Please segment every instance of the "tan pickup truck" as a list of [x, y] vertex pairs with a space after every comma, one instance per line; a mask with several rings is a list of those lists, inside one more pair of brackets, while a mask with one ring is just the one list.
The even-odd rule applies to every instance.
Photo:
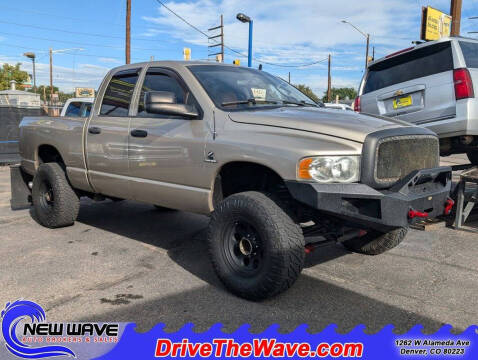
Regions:
[[229, 65], [200, 62], [149, 62], [118, 67], [110, 71], [101, 85], [89, 117], [27, 117], [22, 120], [20, 144], [21, 167], [12, 169], [13, 188], [30, 187], [35, 214], [41, 224], [51, 228], [72, 225], [80, 209], [79, 197], [126, 199], [149, 203], [161, 209], [176, 209], [211, 215], [208, 236], [210, 255], [215, 271], [226, 287], [237, 295], [254, 300], [263, 299], [280, 293], [292, 285], [302, 270], [306, 251], [319, 241], [338, 241], [350, 250], [368, 254], [379, 254], [398, 245], [406, 235], [409, 225], [419, 218], [439, 216], [449, 211], [452, 202], [448, 199], [452, 169], [439, 167], [439, 146], [437, 137], [431, 131], [392, 119], [325, 109], [284, 81], [263, 71]]

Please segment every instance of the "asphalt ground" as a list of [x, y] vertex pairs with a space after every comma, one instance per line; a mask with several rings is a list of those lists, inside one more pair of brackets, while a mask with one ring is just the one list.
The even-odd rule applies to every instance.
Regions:
[[[224, 324], [224, 331], [231, 332], [244, 323], [250, 324], [252, 332], [260, 332], [272, 324], [280, 324], [279, 332], [288, 332], [307, 322], [310, 332], [318, 332], [331, 323], [337, 324], [339, 332], [348, 332], [359, 324], [366, 324], [368, 333], [375, 333], [388, 324], [394, 324], [396, 332], [403, 333], [416, 324], [422, 324], [426, 333], [434, 332], [444, 324], [451, 324], [457, 333], [478, 322], [478, 233], [448, 229], [442, 223], [431, 226], [425, 231], [412, 230], [401, 245], [389, 252], [378, 256], [366, 256], [348, 252], [341, 245], [328, 244], [315, 250], [307, 259], [307, 265], [295, 285], [288, 292], [269, 300], [256, 303], [240, 299], [228, 293], [216, 278], [209, 261], [205, 241], [205, 231], [208, 217], [182, 212], [158, 212], [153, 206], [126, 201], [120, 202], [82, 200], [79, 217], [74, 226], [52, 230], [41, 227], [31, 216], [31, 210], [11, 211], [9, 206], [10, 192], [9, 168], [0, 166], [0, 304], [21, 298], [37, 301], [46, 311], [48, 321], [121, 321], [136, 322], [140, 331], [148, 330], [157, 323], [166, 323], [168, 331], [176, 331], [187, 323], [194, 323], [197, 331], [204, 331], [217, 322]], [[471, 227], [478, 228], [478, 223], [471, 223]]]

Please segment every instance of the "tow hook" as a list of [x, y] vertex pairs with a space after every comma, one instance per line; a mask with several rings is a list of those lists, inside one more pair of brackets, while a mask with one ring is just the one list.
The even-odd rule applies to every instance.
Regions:
[[448, 215], [450, 214], [455, 203], [451, 198], [448, 198], [445, 203], [444, 214], [444, 215]]
[[413, 209], [410, 209], [408, 213], [408, 218], [411, 219], [418, 217], [421, 218], [426, 218], [430, 215], [426, 212], [423, 212], [417, 211]]

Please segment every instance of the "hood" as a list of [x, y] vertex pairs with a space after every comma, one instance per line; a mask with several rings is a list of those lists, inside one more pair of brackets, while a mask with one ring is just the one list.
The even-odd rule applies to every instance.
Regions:
[[250, 111], [232, 112], [229, 113], [229, 118], [233, 121], [240, 123], [253, 124], [271, 126], [300, 130], [338, 137], [363, 143], [367, 135], [372, 132], [384, 129], [411, 125], [401, 121], [393, 119], [355, 113], [351, 111], [335, 110], [329, 110], [321, 108], [311, 108], [283, 107], [281, 108]]

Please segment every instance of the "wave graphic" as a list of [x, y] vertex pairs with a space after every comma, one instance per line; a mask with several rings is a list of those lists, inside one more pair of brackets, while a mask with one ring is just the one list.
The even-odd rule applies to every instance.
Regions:
[[28, 344], [24, 344], [17, 338], [16, 331], [16, 327], [20, 321], [30, 318], [31, 322], [42, 322], [46, 320], [46, 316], [44, 311], [41, 306], [33, 302], [24, 300], [18, 300], [11, 303], [7, 303], [4, 310], [1, 311], [2, 325], [2, 331], [6, 348], [13, 354], [19, 357], [30, 359], [34, 359], [59, 356], [69, 356], [76, 357], [73, 351], [68, 348], [61, 346], [54, 346], [32, 347]]

